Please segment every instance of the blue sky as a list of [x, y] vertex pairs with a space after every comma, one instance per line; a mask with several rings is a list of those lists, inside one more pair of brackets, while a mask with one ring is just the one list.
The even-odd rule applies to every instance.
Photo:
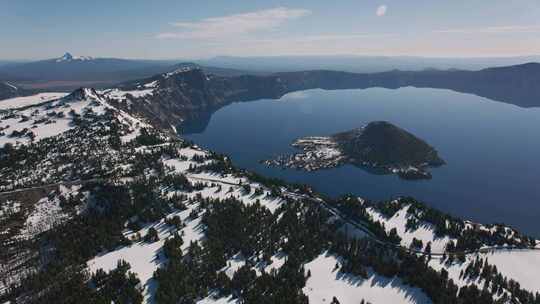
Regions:
[[168, 0], [95, 0], [91, 1], [33, 0], [0, 0], [0, 36], [2, 40], [0, 59], [31, 59], [57, 57], [67, 50], [74, 54], [102, 57], [193, 59], [222, 55], [245, 56], [286, 55], [334, 55], [338, 54], [431, 56], [436, 57], [471, 57], [510, 56], [540, 54], [540, 2], [536, 0], [394, 0], [382, 1], [360, 0], [263, 1], [259, 0], [212, 1]]

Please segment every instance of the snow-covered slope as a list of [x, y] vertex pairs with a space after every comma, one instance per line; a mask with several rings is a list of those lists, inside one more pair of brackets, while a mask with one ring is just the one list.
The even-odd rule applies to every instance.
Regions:
[[[540, 266], [540, 252], [539, 248], [520, 249], [507, 244], [496, 246], [483, 245], [478, 252], [472, 252], [467, 254], [448, 253], [446, 246], [451, 242], [455, 244], [459, 240], [448, 235], [437, 237], [435, 231], [436, 227], [428, 222], [420, 221], [415, 229], [407, 228], [408, 221], [417, 217], [409, 210], [413, 206], [405, 204], [390, 217], [384, 215], [373, 206], [366, 209], [373, 220], [383, 224], [387, 233], [394, 229], [401, 238], [401, 245], [406, 248], [410, 247], [414, 239], [422, 241], [424, 247], [416, 249], [421, 250], [426, 248], [428, 242], [431, 246], [431, 251], [434, 255], [428, 264], [437, 270], [445, 269], [453, 280], [460, 286], [469, 286], [473, 284], [483, 287], [486, 281], [479, 278], [464, 277], [463, 273], [471, 263], [478, 259], [487, 260], [489, 264], [495, 266], [502, 276], [515, 281], [528, 291], [535, 292], [540, 292], [540, 275], [535, 271], [530, 271]], [[503, 236], [511, 241], [515, 238], [520, 239], [518, 232], [508, 227], [497, 225], [484, 225], [464, 220], [463, 227], [472, 231], [488, 232], [493, 235], [503, 231]], [[463, 262], [455, 257], [459, 255], [463, 255]], [[451, 261], [446, 258], [450, 255], [454, 256]], [[397, 201], [389, 204], [397, 204]], [[513, 249], [503, 249], [508, 247]]]
[[420, 290], [406, 285], [400, 279], [394, 278], [387, 278], [372, 272], [369, 275], [368, 279], [341, 272], [335, 268], [335, 264], [340, 264], [340, 258], [327, 253], [323, 253], [314, 260], [306, 264], [306, 271], [309, 271], [311, 275], [308, 279], [303, 290], [309, 297], [309, 303], [320, 304], [331, 303], [334, 296], [341, 304], [358, 304], [362, 300], [372, 303], [400, 303], [429, 304], [433, 302]]
[[0, 110], [15, 109], [39, 104], [54, 100], [57, 100], [69, 94], [66, 93], [54, 92], [40, 93], [34, 95], [14, 98], [2, 100], [0, 102]]
[[118, 118], [130, 124], [137, 125], [143, 127], [148, 125], [137, 119], [136, 119], [122, 111], [118, 111], [107, 102], [105, 97], [101, 95], [95, 90], [87, 88], [81, 88], [66, 96], [64, 93], [43, 93], [32, 96], [15, 98], [0, 102], [0, 108], [8, 109], [5, 113], [0, 113], [0, 147], [7, 143], [16, 144], [28, 143], [60, 134], [76, 127], [79, 123], [87, 118], [103, 115], [108, 110], [115, 110], [118, 114]]
[[[502, 275], [519, 282], [527, 291], [538, 291], [540, 276], [531, 268], [540, 266], [539, 251], [502, 251], [475, 253], [452, 252], [444, 259], [440, 256], [449, 242], [456, 242], [461, 235], [451, 236], [452, 231], [437, 231], [436, 221], [442, 216], [412, 203], [380, 206], [360, 200], [351, 206], [368, 220], [385, 225], [382, 234], [396, 232], [402, 247], [410, 247], [415, 238], [424, 244], [418, 251], [396, 250], [383, 236], [360, 229], [352, 216], [345, 216], [331, 208], [342, 208], [338, 203], [323, 200], [310, 190], [279, 181], [267, 179], [234, 167], [228, 158], [203, 149], [149, 123], [146, 116], [136, 116], [124, 102], [148, 103], [160, 92], [159, 79], [137, 83], [134, 87], [103, 91], [81, 89], [61, 98], [42, 102], [30, 102], [22, 109], [7, 109], [0, 118], [0, 126], [5, 134], [0, 137], [0, 143], [14, 143], [0, 160], [0, 244], [7, 254], [0, 256], [0, 274], [7, 279], [0, 286], [0, 300], [9, 285], [16, 284], [43, 271], [61, 285], [58, 290], [53, 283], [46, 289], [32, 290], [34, 283], [17, 286], [40, 299], [41, 294], [48, 295], [49, 288], [60, 294], [71, 287], [63, 285], [65, 281], [76, 284], [53, 270], [60, 268], [68, 272], [81, 266], [70, 278], [81, 276], [81, 289], [89, 288], [89, 293], [108, 303], [114, 300], [91, 287], [108, 283], [103, 278], [118, 269], [121, 261], [128, 262], [135, 288], [123, 287], [141, 295], [144, 303], [158, 303], [168, 296], [176, 302], [183, 297], [197, 303], [235, 303], [254, 295], [245, 291], [256, 289], [271, 298], [273, 292], [299, 300], [305, 296], [312, 303], [331, 303], [334, 296], [341, 303], [433, 303], [434, 292], [427, 287], [440, 281], [445, 282], [438, 292], [447, 292], [452, 300], [460, 296], [455, 289], [445, 290], [446, 282], [444, 270], [457, 286], [485, 286], [493, 299], [516, 295], [508, 288], [500, 293], [479, 278], [466, 278], [462, 275], [477, 258], [487, 259]], [[509, 242], [522, 236], [510, 228], [460, 222], [465, 229]], [[432, 258], [421, 252], [431, 242]], [[62, 264], [52, 270], [46, 268], [52, 260]], [[412, 281], [411, 274], [432, 281]], [[180, 71], [168, 78], [180, 77], [189, 72]], [[43, 244], [40, 251], [30, 244]], [[18, 294], [6, 300], [23, 299]], [[450, 218], [443, 226], [452, 227]], [[81, 265], [71, 264], [71, 257]]]
[[467, 256], [464, 263], [455, 262], [450, 264], [446, 263], [439, 258], [432, 259], [429, 264], [436, 270], [444, 269], [448, 271], [450, 277], [460, 286], [475, 284], [480, 286], [484, 286], [484, 281], [480, 279], [474, 280], [462, 276], [462, 274], [475, 259], [480, 259], [487, 260], [490, 265], [495, 265], [500, 273], [509, 280], [513, 280], [519, 283], [521, 287], [532, 292], [540, 292], [540, 276], [536, 270], [540, 268], [540, 251], [534, 250], [499, 250], [486, 253], [472, 254]]
[[389, 232], [393, 229], [396, 229], [398, 234], [401, 238], [401, 245], [405, 247], [410, 247], [414, 238], [421, 240], [424, 246], [429, 242], [431, 242], [431, 248], [433, 252], [441, 253], [445, 251], [446, 246], [450, 240], [456, 241], [447, 236], [441, 237], [436, 237], [433, 225], [424, 222], [415, 230], [411, 230], [406, 228], [407, 219], [411, 217], [408, 213], [408, 206], [396, 212], [394, 216], [388, 218], [372, 208], [367, 209], [368, 213], [373, 217], [373, 220], [384, 223], [386, 231]]
[[[194, 161], [192, 157], [210, 157], [210, 153], [194, 146], [178, 150], [178, 157], [162, 159], [163, 164], [170, 169], [169, 173], [184, 173], [192, 184], [201, 183], [209, 184], [201, 190], [185, 193], [192, 200], [237, 198], [248, 205], [258, 202], [267, 208], [272, 212], [276, 211], [283, 202], [281, 198], [269, 198], [269, 190], [257, 183], [251, 182], [246, 178], [207, 173], [187, 173], [190, 167], [200, 166], [202, 164]], [[145, 300], [152, 304], [155, 283], [152, 277], [157, 268], [163, 265], [166, 261], [163, 255], [162, 248], [165, 240], [171, 237], [176, 230], [165, 222], [165, 218], [157, 222], [151, 223], [137, 231], [125, 230], [124, 235], [131, 240], [135, 235], [145, 236], [151, 227], [158, 231], [159, 241], [151, 243], [141, 241], [98, 256], [88, 262], [89, 269], [94, 272], [100, 268], [108, 271], [115, 268], [119, 260], [124, 260], [130, 263], [133, 271], [138, 274], [144, 288]], [[197, 203], [187, 205], [187, 209], [173, 212], [167, 215], [168, 219], [178, 216], [185, 225], [179, 232], [182, 236], [184, 243], [181, 249], [186, 251], [191, 242], [201, 241], [204, 237], [204, 231], [201, 219], [203, 214], [199, 213], [196, 217], [192, 217], [192, 213], [200, 207]], [[223, 270], [232, 277], [235, 271], [246, 262], [241, 258], [233, 258], [228, 262], [234, 264]], [[279, 268], [283, 263], [284, 258], [282, 254], [271, 257], [273, 263], [264, 267], [268, 271]], [[165, 195], [172, 196], [177, 192], [172, 189], [165, 192]], [[244, 185], [249, 185], [251, 189], [250, 193], [245, 191]], [[152, 149], [148, 147], [138, 152], [145, 153]], [[256, 189], [261, 189], [261, 194], [256, 193]]]

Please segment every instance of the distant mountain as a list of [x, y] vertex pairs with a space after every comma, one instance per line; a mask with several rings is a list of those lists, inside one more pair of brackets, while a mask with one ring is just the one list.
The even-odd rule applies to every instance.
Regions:
[[331, 90], [338, 89], [347, 89], [379, 87], [394, 89], [407, 86], [426, 88], [439, 88], [453, 90], [458, 92], [474, 94], [494, 100], [512, 104], [522, 107], [540, 107], [540, 63], [528, 63], [514, 66], [483, 69], [478, 71], [448, 70], [406, 71], [395, 70], [387, 72], [375, 73], [353, 73], [323, 70], [279, 73], [261, 77], [251, 76], [246, 76], [235, 81], [243, 83], [249, 89], [236, 96], [242, 100], [250, 100], [255, 94], [259, 98], [278, 98], [284, 94], [295, 91], [318, 88]]
[[95, 58], [88, 56], [74, 56], [69, 53], [70, 52], [66, 52], [63, 56], [57, 59], [56, 58], [56, 62], [64, 62], [83, 61], [87, 61], [92, 60]]
[[[282, 72], [291, 72], [305, 70], [324, 70], [343, 71], [355, 73], [374, 73], [398, 70], [410, 71], [455, 70], [478, 70], [491, 67], [515, 65], [527, 62], [540, 61], [540, 56], [501, 58], [433, 58], [411, 57], [357, 56], [278, 56], [276, 57], [218, 57], [186, 64], [202, 68], [205, 72], [222, 76], [238, 76], [243, 74], [260, 75]], [[24, 82], [25, 87], [42, 88], [58, 88], [70, 90], [80, 86], [96, 85], [101, 87], [124, 81], [139, 79], [173, 70], [186, 63], [179, 63], [175, 60], [139, 60], [112, 58], [99, 58], [88, 56], [77, 56], [68, 52], [59, 57], [45, 60], [26, 62], [0, 61], [0, 80]]]
[[[70, 91], [83, 86], [89, 86], [101, 88], [113, 86], [118, 83], [149, 77], [153, 75], [169, 72], [184, 67], [199, 68], [208, 73], [223, 76], [236, 76], [251, 73], [246, 71], [236, 69], [205, 66], [188, 62], [180, 63], [170, 60], [133, 60], [113, 58], [96, 58], [89, 56], [76, 56], [66, 52], [63, 56], [51, 59], [31, 62], [17, 63], [13, 62], [0, 64], [0, 81], [8, 81], [16, 83], [26, 88], [38, 90]], [[252, 73], [260, 75], [264, 73]]]
[[303, 70], [331, 70], [352, 72], [359, 73], [369, 73], [389, 71], [395, 69], [413, 71], [419, 71], [427, 69], [447, 69], [478, 70], [491, 67], [515, 65], [527, 62], [540, 62], [540, 56], [503, 57], [483, 58], [437, 58], [406, 56], [365, 56], [345, 55], [323, 56], [311, 56], [278, 56], [256, 57], [238, 57], [222, 56], [196, 62], [202, 65], [217, 66], [221, 67], [253, 71], [263, 71], [267, 73], [278, 72], [287, 72]]
[[75, 56], [66, 52], [63, 56], [56, 58], [45, 60], [0, 66], [0, 74], [6, 74], [16, 78], [23, 78], [32, 80], [49, 81], [70, 81], [74, 80], [85, 81], [94, 80], [104, 81], [133, 79], [133, 77], [143, 77], [139, 70], [147, 70], [149, 74], [145, 74], [145, 77], [155, 73], [163, 72], [174, 63], [170, 61], [134, 60], [111, 58], [95, 58], [88, 56]]
[[248, 75], [270, 75], [270, 73], [259, 71], [244, 70], [214, 66], [206, 66], [202, 65], [192, 62], [185, 62], [176, 64], [169, 70], [172, 71], [184, 68], [196, 69], [200, 69], [206, 73], [218, 76], [231, 77], [235, 76]]

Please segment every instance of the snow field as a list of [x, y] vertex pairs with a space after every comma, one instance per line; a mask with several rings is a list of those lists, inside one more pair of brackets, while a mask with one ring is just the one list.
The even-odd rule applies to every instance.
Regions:
[[434, 233], [434, 229], [431, 224], [423, 222], [414, 232], [406, 229], [407, 218], [410, 216], [406, 213], [409, 207], [408, 205], [400, 210], [392, 217], [388, 218], [372, 208], [367, 208], [368, 213], [372, 216], [373, 220], [382, 222], [385, 226], [385, 229], [388, 233], [391, 229], [396, 228], [398, 235], [402, 238], [401, 245], [407, 247], [409, 247], [415, 237], [423, 242], [424, 248], [428, 242], [432, 242], [431, 247], [433, 253], [440, 253], [444, 252], [446, 244], [451, 240], [449, 237], [437, 238]]
[[[164, 218], [158, 222], [150, 224], [136, 232], [131, 231], [127, 231], [123, 234], [130, 239], [138, 233], [143, 238], [151, 227], [155, 228], [158, 232], [159, 240], [152, 243], [141, 241], [132, 244], [132, 245], [119, 248], [113, 251], [99, 255], [86, 263], [91, 272], [94, 272], [101, 268], [106, 271], [115, 269], [119, 260], [124, 260], [131, 265], [131, 271], [137, 274], [144, 289], [144, 303], [153, 303], [153, 293], [156, 287], [156, 284], [153, 278], [153, 274], [166, 260], [162, 250], [163, 245], [166, 239], [172, 236], [174, 229], [166, 224]], [[179, 216], [186, 226], [178, 232], [182, 235], [184, 242], [181, 249], [185, 252], [192, 241], [200, 241], [204, 236], [201, 224], [201, 216], [195, 219], [188, 219], [190, 212], [197, 208], [198, 204], [192, 204], [185, 210], [171, 213], [167, 217]]]
[[67, 93], [59, 92], [49, 92], [45, 93], [39, 93], [34, 95], [21, 97], [17, 97], [3, 100], [0, 100], [0, 110], [13, 109], [29, 106], [35, 105], [50, 101], [59, 99], [67, 95]]
[[335, 265], [340, 262], [340, 258], [327, 253], [323, 253], [305, 265], [306, 272], [309, 271], [311, 275], [307, 281], [303, 291], [309, 298], [309, 302], [314, 304], [325, 303], [330, 303], [335, 295], [341, 304], [358, 304], [363, 298], [366, 302], [377, 303], [404, 303], [427, 304], [431, 302], [421, 290], [405, 285], [400, 279], [394, 278], [386, 278], [370, 271], [368, 279], [364, 279], [353, 275], [342, 273], [335, 269]]

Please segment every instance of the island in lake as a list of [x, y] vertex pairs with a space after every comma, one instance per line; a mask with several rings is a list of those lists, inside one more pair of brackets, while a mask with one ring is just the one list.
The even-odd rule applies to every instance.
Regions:
[[292, 155], [283, 155], [274, 159], [262, 161], [267, 165], [311, 171], [336, 167], [345, 164], [351, 164], [366, 169], [370, 172], [385, 174], [395, 174], [404, 179], [431, 179], [431, 175], [427, 168], [432, 167], [437, 167], [446, 163], [440, 158], [437, 151], [423, 140], [404, 130], [388, 122], [382, 121], [370, 122], [364, 127], [336, 134], [326, 137], [321, 136], [300, 138], [293, 142], [293, 146], [303, 151]]

